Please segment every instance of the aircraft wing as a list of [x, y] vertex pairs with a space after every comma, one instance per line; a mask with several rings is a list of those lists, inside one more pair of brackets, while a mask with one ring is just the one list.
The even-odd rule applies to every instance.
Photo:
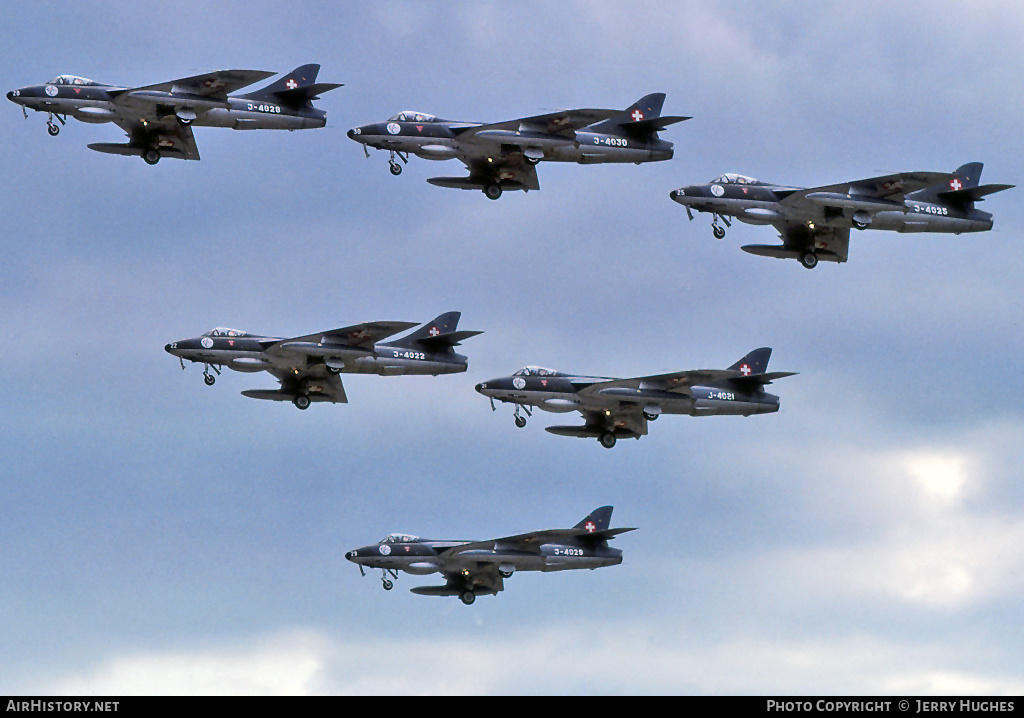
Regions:
[[610, 389], [631, 389], [652, 388], [671, 392], [686, 393], [690, 387], [713, 381], [736, 378], [744, 376], [738, 371], [732, 370], [721, 370], [702, 369], [676, 372], [664, 374], [613, 380], [592, 384], [578, 392], [582, 396], [599, 396], [605, 393]]
[[145, 123], [141, 120], [116, 120], [115, 122], [129, 136], [129, 142], [125, 144], [109, 143], [94, 143], [87, 145], [90, 149], [111, 154], [140, 155], [155, 145], [159, 150], [161, 155], [181, 159], [198, 161], [200, 156], [191, 127], [187, 125], [182, 125], [172, 116], [156, 122]]
[[617, 115], [622, 114], [622, 110], [584, 108], [580, 109], [566, 110], [529, 117], [469, 127], [455, 131], [460, 140], [470, 140], [478, 136], [481, 140], [487, 137], [488, 133], [496, 131], [507, 132], [534, 132], [552, 135], [559, 135], [571, 140], [575, 135], [575, 131]]
[[151, 85], [127, 89], [114, 98], [115, 103], [129, 104], [133, 102], [156, 102], [156, 99], [148, 99], [146, 93], [159, 93], [186, 94], [224, 101], [229, 94], [272, 76], [277, 73], [254, 70], [222, 70]]
[[923, 172], [906, 172], [837, 184], [804, 189], [795, 191], [782, 198], [780, 202], [783, 206], [793, 209], [807, 209], [824, 205], [857, 208], [878, 211], [895, 208], [904, 204], [906, 194], [939, 184], [947, 183], [955, 176], [949, 173]]
[[[295, 354], [322, 354], [323, 347], [340, 346], [367, 349], [372, 349], [377, 342], [418, 325], [416, 323], [388, 321], [374, 321], [302, 336], [279, 340], [266, 348], [267, 353], [276, 355]], [[311, 350], [314, 345], [316, 350]]]
[[[537, 531], [511, 536], [481, 541], [471, 542], [449, 548], [441, 552], [440, 556], [449, 560], [467, 552], [486, 551], [512, 551], [538, 554], [542, 544], [574, 537], [591, 535], [584, 529], [574, 529], [556, 529]], [[486, 556], [472, 556], [472, 560], [486, 562], [490, 559]], [[500, 560], [500, 556], [494, 559]]]

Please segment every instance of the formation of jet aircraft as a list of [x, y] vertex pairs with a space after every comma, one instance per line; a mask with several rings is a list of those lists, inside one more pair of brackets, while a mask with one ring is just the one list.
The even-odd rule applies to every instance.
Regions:
[[689, 218], [693, 220], [692, 209], [713, 214], [713, 235], [719, 239], [725, 237], [725, 229], [718, 224], [720, 220], [729, 227], [729, 216], [754, 225], [773, 225], [780, 234], [783, 245], [748, 245], [741, 248], [751, 254], [780, 258], [796, 258], [807, 268], [814, 268], [819, 261], [847, 262], [850, 228], [887, 230], [901, 232], [933, 232], [956, 233], [988, 231], [993, 227], [992, 214], [974, 208], [987, 195], [1014, 187], [1006, 184], [979, 185], [983, 163], [975, 162], [963, 165], [951, 174], [935, 172], [907, 172], [813, 188], [800, 188], [773, 184], [737, 174], [724, 174], [707, 184], [682, 187], [669, 193], [672, 199], [686, 207]]
[[[907, 172], [811, 188], [776, 185], [737, 174], [724, 174], [707, 184], [681, 187], [669, 195], [693, 217], [692, 211], [712, 213], [714, 237], [723, 239], [730, 216], [750, 224], [775, 226], [783, 244], [742, 246], [754, 255], [797, 259], [809, 269], [820, 261], [847, 262], [850, 228], [914, 232], [980, 232], [993, 228], [992, 214], [976, 209], [976, 202], [1014, 185], [980, 183], [983, 163], [971, 162], [952, 172]], [[690, 117], [660, 115], [666, 95], [654, 92], [624, 110], [584, 108], [554, 112], [495, 123], [453, 121], [418, 112], [402, 112], [383, 122], [352, 128], [347, 136], [364, 146], [389, 151], [391, 174], [399, 175], [410, 154], [432, 160], [458, 159], [468, 168], [468, 176], [428, 178], [434, 186], [480, 190], [494, 201], [506, 190], [539, 190], [536, 166], [541, 161], [587, 164], [656, 162], [673, 158], [673, 144], [659, 138], [659, 132]], [[48, 113], [47, 132], [56, 137], [69, 116], [85, 123], [114, 123], [128, 135], [127, 143], [92, 143], [89, 148], [104, 153], [137, 156], [154, 165], [163, 157], [200, 160], [192, 126], [293, 130], [325, 127], [327, 114], [312, 103], [341, 84], [315, 82], [321, 66], [307, 63], [252, 93], [232, 94], [276, 74], [254, 70], [222, 70], [141, 87], [112, 86], [73, 75], [61, 75], [45, 84], [11, 90], [6, 97], [23, 108]], [[441, 374], [466, 372], [468, 360], [453, 349], [480, 331], [458, 331], [460, 312], [447, 312], [395, 341], [382, 341], [418, 326], [408, 322], [377, 321], [291, 338], [270, 337], [224, 328], [166, 345], [167, 353], [203, 365], [206, 385], [213, 385], [223, 366], [241, 372], [267, 371], [277, 378], [281, 388], [242, 391], [250, 398], [292, 402], [301, 410], [316, 402], [347, 403], [340, 373]], [[555, 435], [596, 438], [609, 449], [621, 438], [646, 436], [649, 423], [663, 414], [744, 415], [778, 412], [780, 398], [764, 391], [767, 385], [794, 372], [766, 372], [772, 349], [763, 346], [723, 370], [702, 369], [623, 379], [572, 375], [534, 366], [477, 385], [475, 390], [491, 399], [513, 404], [515, 424], [524, 428], [532, 407], [555, 413], [580, 412], [584, 425], [546, 427]], [[393, 533], [378, 543], [345, 553], [360, 568], [381, 568], [383, 588], [390, 590], [399, 570], [418, 575], [441, 573], [446, 584], [411, 589], [421, 595], [458, 596], [468, 606], [480, 595], [496, 595], [515, 571], [556, 571], [621, 564], [622, 552], [608, 547], [608, 540], [633, 528], [610, 529], [611, 505], [597, 509], [570, 529], [552, 529], [482, 541], [429, 540]]]
[[551, 529], [481, 541], [449, 540], [429, 540], [405, 534], [390, 534], [378, 543], [347, 552], [344, 557], [358, 565], [363, 576], [365, 567], [382, 569], [382, 588], [390, 591], [399, 570], [415, 575], [441, 574], [446, 580], [445, 585], [413, 587], [411, 591], [419, 595], [458, 596], [465, 605], [472, 604], [478, 595], [495, 595], [504, 589], [504, 581], [516, 571], [554, 571], [596, 568], [621, 564], [622, 551], [608, 547], [608, 540], [635, 528], [609, 528], [613, 506], [603, 506], [594, 511], [570, 529]]
[[69, 116], [86, 123], [114, 123], [128, 135], [128, 143], [92, 143], [89, 148], [104, 153], [141, 156], [151, 166], [164, 157], [192, 160], [201, 159], [192, 131], [193, 126], [226, 127], [239, 130], [262, 129], [280, 129], [293, 130], [325, 127], [326, 113], [311, 104], [322, 93], [342, 86], [334, 83], [315, 83], [320, 65], [307, 63], [266, 87], [247, 94], [234, 96], [229, 94], [277, 74], [258, 70], [222, 70], [146, 86], [129, 88], [101, 83], [73, 75], [60, 75], [46, 84], [26, 87], [7, 92], [8, 99], [22, 106], [25, 117], [28, 109], [48, 113], [47, 129], [55, 137]]
[[490, 398], [494, 410], [494, 399], [515, 405], [515, 425], [525, 427], [530, 406], [557, 413], [578, 411], [586, 418], [583, 426], [546, 426], [547, 432], [564, 436], [597, 438], [604, 448], [613, 448], [619, 438], [638, 438], [648, 433], [648, 423], [663, 414], [685, 414], [693, 416], [762, 414], [779, 411], [779, 397], [764, 392], [764, 386], [777, 379], [792, 376], [793, 372], [766, 372], [772, 349], [765, 347], [751, 352], [725, 370], [702, 369], [623, 379], [571, 375], [536, 366], [525, 367], [511, 375], [478, 384], [475, 390]]
[[468, 358], [453, 351], [460, 342], [483, 332], [457, 330], [461, 312], [448, 312], [423, 325], [405, 337], [386, 343], [378, 342], [418, 325], [407, 322], [383, 321], [369, 322], [292, 338], [265, 337], [227, 328], [216, 328], [200, 336], [167, 344], [164, 350], [180, 359], [183, 370], [185, 360], [204, 364], [204, 383], [212, 386], [222, 366], [241, 372], [268, 371], [280, 381], [280, 388], [246, 390], [241, 393], [250, 398], [280, 401], [292, 401], [298, 409], [307, 409], [312, 402], [348, 403], [346, 393], [338, 374], [343, 373], [364, 373], [384, 375], [433, 375], [465, 372]]
[[458, 159], [468, 167], [469, 177], [435, 177], [426, 181], [441, 187], [482, 190], [488, 198], [497, 200], [505, 190], [539, 190], [536, 166], [540, 161], [573, 162], [583, 164], [612, 163], [642, 163], [672, 159], [674, 144], [659, 139], [658, 132], [670, 125], [691, 118], [678, 116], [660, 116], [665, 94], [655, 93], [646, 96], [624, 110], [604, 109], [573, 109], [489, 124], [446, 120], [426, 113], [403, 111], [383, 122], [352, 128], [347, 136], [363, 145], [368, 158], [367, 146], [389, 151], [391, 174], [401, 175], [402, 167], [395, 158], [407, 163], [409, 154], [432, 160]]

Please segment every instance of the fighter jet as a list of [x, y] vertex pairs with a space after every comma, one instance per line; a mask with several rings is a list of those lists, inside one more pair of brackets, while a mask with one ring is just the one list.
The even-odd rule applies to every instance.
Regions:
[[797, 259], [810, 270], [820, 261], [847, 262], [850, 228], [888, 230], [902, 232], [936, 232], [955, 233], [988, 231], [993, 227], [992, 214], [975, 209], [975, 204], [987, 195], [1014, 187], [1006, 184], [979, 185], [983, 163], [976, 162], [963, 165], [952, 174], [933, 172], [908, 172], [808, 189], [777, 185], [737, 174], [723, 174], [708, 184], [683, 187], [670, 192], [670, 198], [686, 207], [688, 217], [693, 220], [692, 209], [713, 214], [713, 234], [718, 239], [725, 237], [725, 229], [718, 224], [719, 220], [730, 227], [729, 215], [749, 224], [761, 225], [772, 224], [779, 232], [783, 245], [746, 245], [743, 250], [754, 255]]
[[546, 426], [547, 431], [556, 435], [591, 438], [596, 437], [604, 448], [613, 448], [619, 438], [639, 438], [648, 433], [648, 424], [662, 414], [687, 414], [692, 416], [764, 414], [779, 411], [779, 397], [764, 392], [764, 386], [777, 379], [792, 376], [794, 372], [765, 373], [773, 349], [765, 347], [754, 350], [725, 370], [702, 369], [624, 379], [571, 375], [536, 366], [528, 366], [507, 377], [495, 379], [476, 385], [476, 390], [491, 399], [492, 411], [495, 399], [515, 405], [514, 419], [517, 427], [526, 427], [526, 416], [532, 416], [530, 406], [557, 413], [579, 411], [586, 420], [583, 426]]
[[141, 87], [128, 88], [101, 83], [73, 75], [60, 75], [46, 84], [21, 88], [7, 93], [8, 99], [22, 106], [26, 118], [27, 108], [48, 113], [47, 129], [52, 137], [58, 135], [68, 116], [89, 123], [112, 122], [125, 131], [129, 139], [128, 143], [93, 143], [88, 148], [104, 153], [139, 156], [153, 166], [163, 157], [200, 160], [191, 126], [227, 127], [238, 130], [261, 129], [283, 129], [292, 130], [325, 127], [327, 113], [311, 105], [321, 93], [337, 88], [340, 84], [314, 82], [321, 66], [309, 64], [297, 68], [265, 88], [246, 94], [234, 96], [228, 95], [276, 73], [253, 70], [223, 70]]
[[489, 199], [497, 200], [504, 190], [536, 190], [540, 188], [535, 165], [542, 160], [586, 164], [609, 163], [640, 163], [672, 159], [674, 144], [659, 139], [658, 132], [668, 126], [691, 118], [678, 116], [660, 116], [666, 94], [656, 93], [644, 97], [625, 110], [603, 109], [581, 109], [567, 110], [491, 124], [453, 121], [418, 112], [400, 112], [385, 122], [366, 125], [349, 130], [348, 137], [362, 144], [368, 158], [367, 146], [390, 151], [390, 168], [393, 175], [401, 175], [402, 169], [396, 158], [407, 164], [409, 153], [431, 160], [460, 159], [469, 169], [469, 177], [437, 177], [426, 180], [437, 186], [462, 189], [481, 189]]
[[482, 541], [428, 540], [405, 534], [391, 534], [376, 544], [349, 551], [345, 557], [359, 566], [361, 574], [365, 576], [364, 567], [381, 568], [383, 588], [390, 591], [394, 584], [388, 577], [397, 578], [399, 569], [418, 576], [439, 572], [446, 578], [446, 585], [413, 587], [410, 591], [420, 595], [459, 596], [464, 604], [471, 605], [478, 595], [495, 595], [504, 589], [503, 580], [511, 577], [514, 571], [555, 571], [575, 569], [590, 569], [620, 564], [622, 560], [622, 551], [608, 547], [608, 539], [636, 529], [632, 528], [609, 529], [613, 506], [605, 506], [595, 510], [571, 529], [552, 529]]
[[198, 337], [166, 344], [165, 351], [179, 358], [183, 369], [185, 360], [204, 364], [204, 380], [207, 385], [213, 385], [223, 366], [242, 372], [268, 371], [280, 381], [281, 388], [245, 390], [241, 394], [251, 398], [279, 401], [291, 400], [298, 409], [306, 410], [312, 402], [347, 403], [347, 397], [338, 373], [380, 374], [384, 376], [409, 374], [430, 375], [466, 372], [468, 359], [452, 350], [462, 341], [483, 332], [456, 330], [461, 312], [448, 312], [435, 318], [407, 336], [388, 343], [377, 342], [416, 326], [410, 322], [377, 321], [291, 338], [266, 337], [226, 328], [216, 328]]

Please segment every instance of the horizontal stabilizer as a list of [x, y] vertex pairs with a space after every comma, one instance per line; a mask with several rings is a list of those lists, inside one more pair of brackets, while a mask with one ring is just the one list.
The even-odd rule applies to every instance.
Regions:
[[281, 101], [284, 104], [296, 107], [301, 106], [308, 102], [319, 99], [319, 95], [344, 85], [340, 83], [317, 83], [311, 85], [288, 89], [281, 90], [274, 93]]
[[936, 196], [945, 203], [962, 205], [970, 202], [979, 201], [985, 196], [1016, 187], [1015, 185], [999, 184], [989, 184], [965, 188], [958, 190], [953, 190], [941, 192]]
[[462, 330], [441, 334], [436, 336], [421, 338], [420, 343], [429, 347], [434, 348], [451, 347], [459, 345], [464, 340], [483, 333], [482, 331]]
[[666, 116], [662, 117], [657, 117], [636, 122], [629, 122], [622, 125], [626, 130], [635, 135], [640, 136], [646, 136], [657, 132], [670, 125], [692, 119], [692, 117], [682, 116]]

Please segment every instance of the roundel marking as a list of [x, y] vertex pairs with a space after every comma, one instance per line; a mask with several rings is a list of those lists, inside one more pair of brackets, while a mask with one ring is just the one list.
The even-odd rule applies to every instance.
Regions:
[[388, 556], [391, 552], [391, 547], [385, 544], [379, 546], [379, 552], [383, 555]]
[[744, 364], [739, 367], [739, 371], [745, 376], [749, 376], [751, 373], [751, 369], [748, 364]]
[[296, 89], [298, 86], [298, 84], [294, 78], [290, 78], [286, 83], [286, 87], [289, 89]]
[[584, 526], [584, 528], [588, 533], [592, 533], [596, 531], [596, 525], [592, 521], [588, 521]]
[[387, 124], [386, 128], [388, 132], [393, 135], [398, 135], [401, 131], [401, 126], [395, 122], [391, 122]]
[[203, 348], [210, 349], [212, 348], [214, 344], [213, 340], [209, 337], [203, 337], [200, 342]]
[[644, 119], [643, 113], [639, 109], [635, 109], [631, 116], [633, 120], [638, 122]]
[[713, 195], [717, 197], [722, 197], [724, 194], [724, 189], [721, 185], [715, 184], [711, 184], [710, 190]]
[[950, 182], [950, 186], [952, 190], [956, 191], [962, 189], [962, 184], [959, 179], [954, 177]]
[[48, 96], [53, 97], [57, 96], [58, 92], [58, 88], [53, 85], [46, 85], [45, 92]]
[[525, 380], [521, 377], [515, 377], [512, 382], [513, 386], [517, 389], [521, 389], [525, 388], [526, 384]]

